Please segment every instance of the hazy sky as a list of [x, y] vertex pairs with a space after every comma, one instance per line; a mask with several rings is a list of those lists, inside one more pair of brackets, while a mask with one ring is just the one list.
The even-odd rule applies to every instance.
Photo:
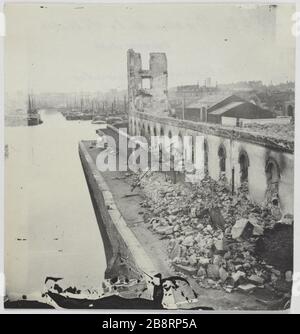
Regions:
[[182, 84], [201, 83], [207, 77], [211, 77], [214, 82], [224, 83], [245, 80], [261, 80], [267, 83], [274, 83], [294, 80], [295, 40], [291, 33], [291, 16], [294, 11], [293, 5], [281, 5], [276, 8], [267, 6], [209, 5], [117, 5], [47, 5], [47, 9], [36, 5], [6, 4], [7, 35], [5, 41], [5, 77], [6, 91], [25, 90], [29, 88], [36, 92], [106, 91], [112, 88], [127, 89], [126, 51], [130, 48], [142, 53], [144, 67], [148, 68], [148, 52], [166, 52], [168, 60], [169, 87]]

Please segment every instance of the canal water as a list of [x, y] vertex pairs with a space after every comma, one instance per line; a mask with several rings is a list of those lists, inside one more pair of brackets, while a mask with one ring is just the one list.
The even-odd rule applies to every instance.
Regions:
[[93, 288], [100, 289], [106, 267], [106, 261], [101, 237], [78, 153], [78, 142], [83, 139], [95, 139], [97, 126], [88, 121], [66, 121], [58, 111], [43, 110], [40, 115], [44, 123], [38, 126], [9, 127], [5, 128], [5, 142], [8, 146], [9, 156], [5, 160], [5, 268], [6, 292], [9, 297], [14, 298], [25, 295], [29, 298], [44, 291], [45, 286], [44, 281], [47, 276], [62, 277], [73, 286], [80, 288]]

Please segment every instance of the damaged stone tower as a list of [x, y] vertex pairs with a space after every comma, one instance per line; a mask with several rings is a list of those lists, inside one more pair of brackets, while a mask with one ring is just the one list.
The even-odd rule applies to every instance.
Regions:
[[168, 96], [167, 87], [168, 83], [167, 60], [165, 53], [150, 53], [149, 69], [142, 69], [141, 53], [137, 53], [130, 49], [127, 53], [128, 84], [129, 111], [132, 112], [138, 111], [164, 116], [168, 115]]

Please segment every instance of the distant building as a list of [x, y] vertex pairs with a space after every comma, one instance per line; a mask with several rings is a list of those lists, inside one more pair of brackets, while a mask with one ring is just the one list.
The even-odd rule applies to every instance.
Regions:
[[187, 107], [184, 112], [184, 119], [197, 122], [206, 122], [227, 125], [232, 125], [237, 126], [241, 125], [244, 120], [251, 119], [266, 119], [275, 118], [273, 113], [268, 110], [262, 108], [253, 103], [247, 101], [236, 95], [208, 95], [207, 97], [203, 98]]

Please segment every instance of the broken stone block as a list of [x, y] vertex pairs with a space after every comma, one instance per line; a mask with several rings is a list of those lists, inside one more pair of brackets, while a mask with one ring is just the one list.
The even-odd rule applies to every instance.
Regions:
[[200, 231], [202, 231], [204, 227], [202, 223], [201, 223], [199, 224], [198, 224], [196, 228]]
[[234, 273], [233, 272], [231, 276], [233, 281], [235, 284], [239, 282], [242, 277], [243, 279], [246, 275], [245, 273], [241, 271], [238, 271]]
[[159, 226], [161, 227], [157, 227], [156, 230], [157, 233], [162, 234], [168, 235], [173, 233], [173, 226]]
[[203, 266], [205, 266], [209, 264], [210, 262], [211, 261], [207, 258], [203, 257], [199, 257], [198, 260], [199, 264]]
[[179, 258], [181, 255], [181, 247], [177, 241], [176, 243], [172, 249], [169, 255], [169, 256], [172, 260], [176, 258]]
[[256, 285], [252, 284], [243, 284], [238, 286], [238, 290], [242, 291], [243, 292], [249, 293], [253, 291], [256, 287]]
[[197, 273], [197, 276], [200, 277], [205, 277], [207, 274], [205, 268], [201, 267], [200, 267]]
[[196, 267], [186, 265], [173, 263], [174, 268], [178, 271], [182, 272], [189, 275], [195, 275], [197, 272], [197, 268], [194, 268]]
[[240, 218], [242, 219], [237, 220], [234, 226], [232, 227], [231, 232], [231, 236], [233, 239], [237, 239], [245, 237], [252, 233], [253, 227], [248, 221], [248, 220], [244, 218]]
[[251, 275], [248, 279], [250, 283], [257, 285], [261, 285], [264, 284], [264, 280], [263, 278], [256, 275]]
[[193, 266], [197, 264], [197, 258], [196, 254], [192, 254], [189, 258], [190, 259], [188, 259], [190, 264]]
[[219, 255], [214, 255], [213, 260], [213, 264], [220, 265], [221, 265], [223, 258]]
[[219, 266], [215, 264], [209, 264], [207, 267], [207, 276], [212, 279], [216, 279], [215, 280], [219, 279], [220, 275], [219, 277]]
[[224, 242], [223, 240], [219, 240], [219, 239], [215, 241], [214, 244], [215, 247], [217, 251], [224, 251]]
[[189, 247], [193, 246], [194, 242], [194, 237], [192, 236], [187, 236], [187, 238], [186, 236], [182, 242], [182, 245]]
[[220, 278], [223, 283], [226, 281], [229, 275], [227, 271], [222, 267], [219, 269], [219, 274]]

